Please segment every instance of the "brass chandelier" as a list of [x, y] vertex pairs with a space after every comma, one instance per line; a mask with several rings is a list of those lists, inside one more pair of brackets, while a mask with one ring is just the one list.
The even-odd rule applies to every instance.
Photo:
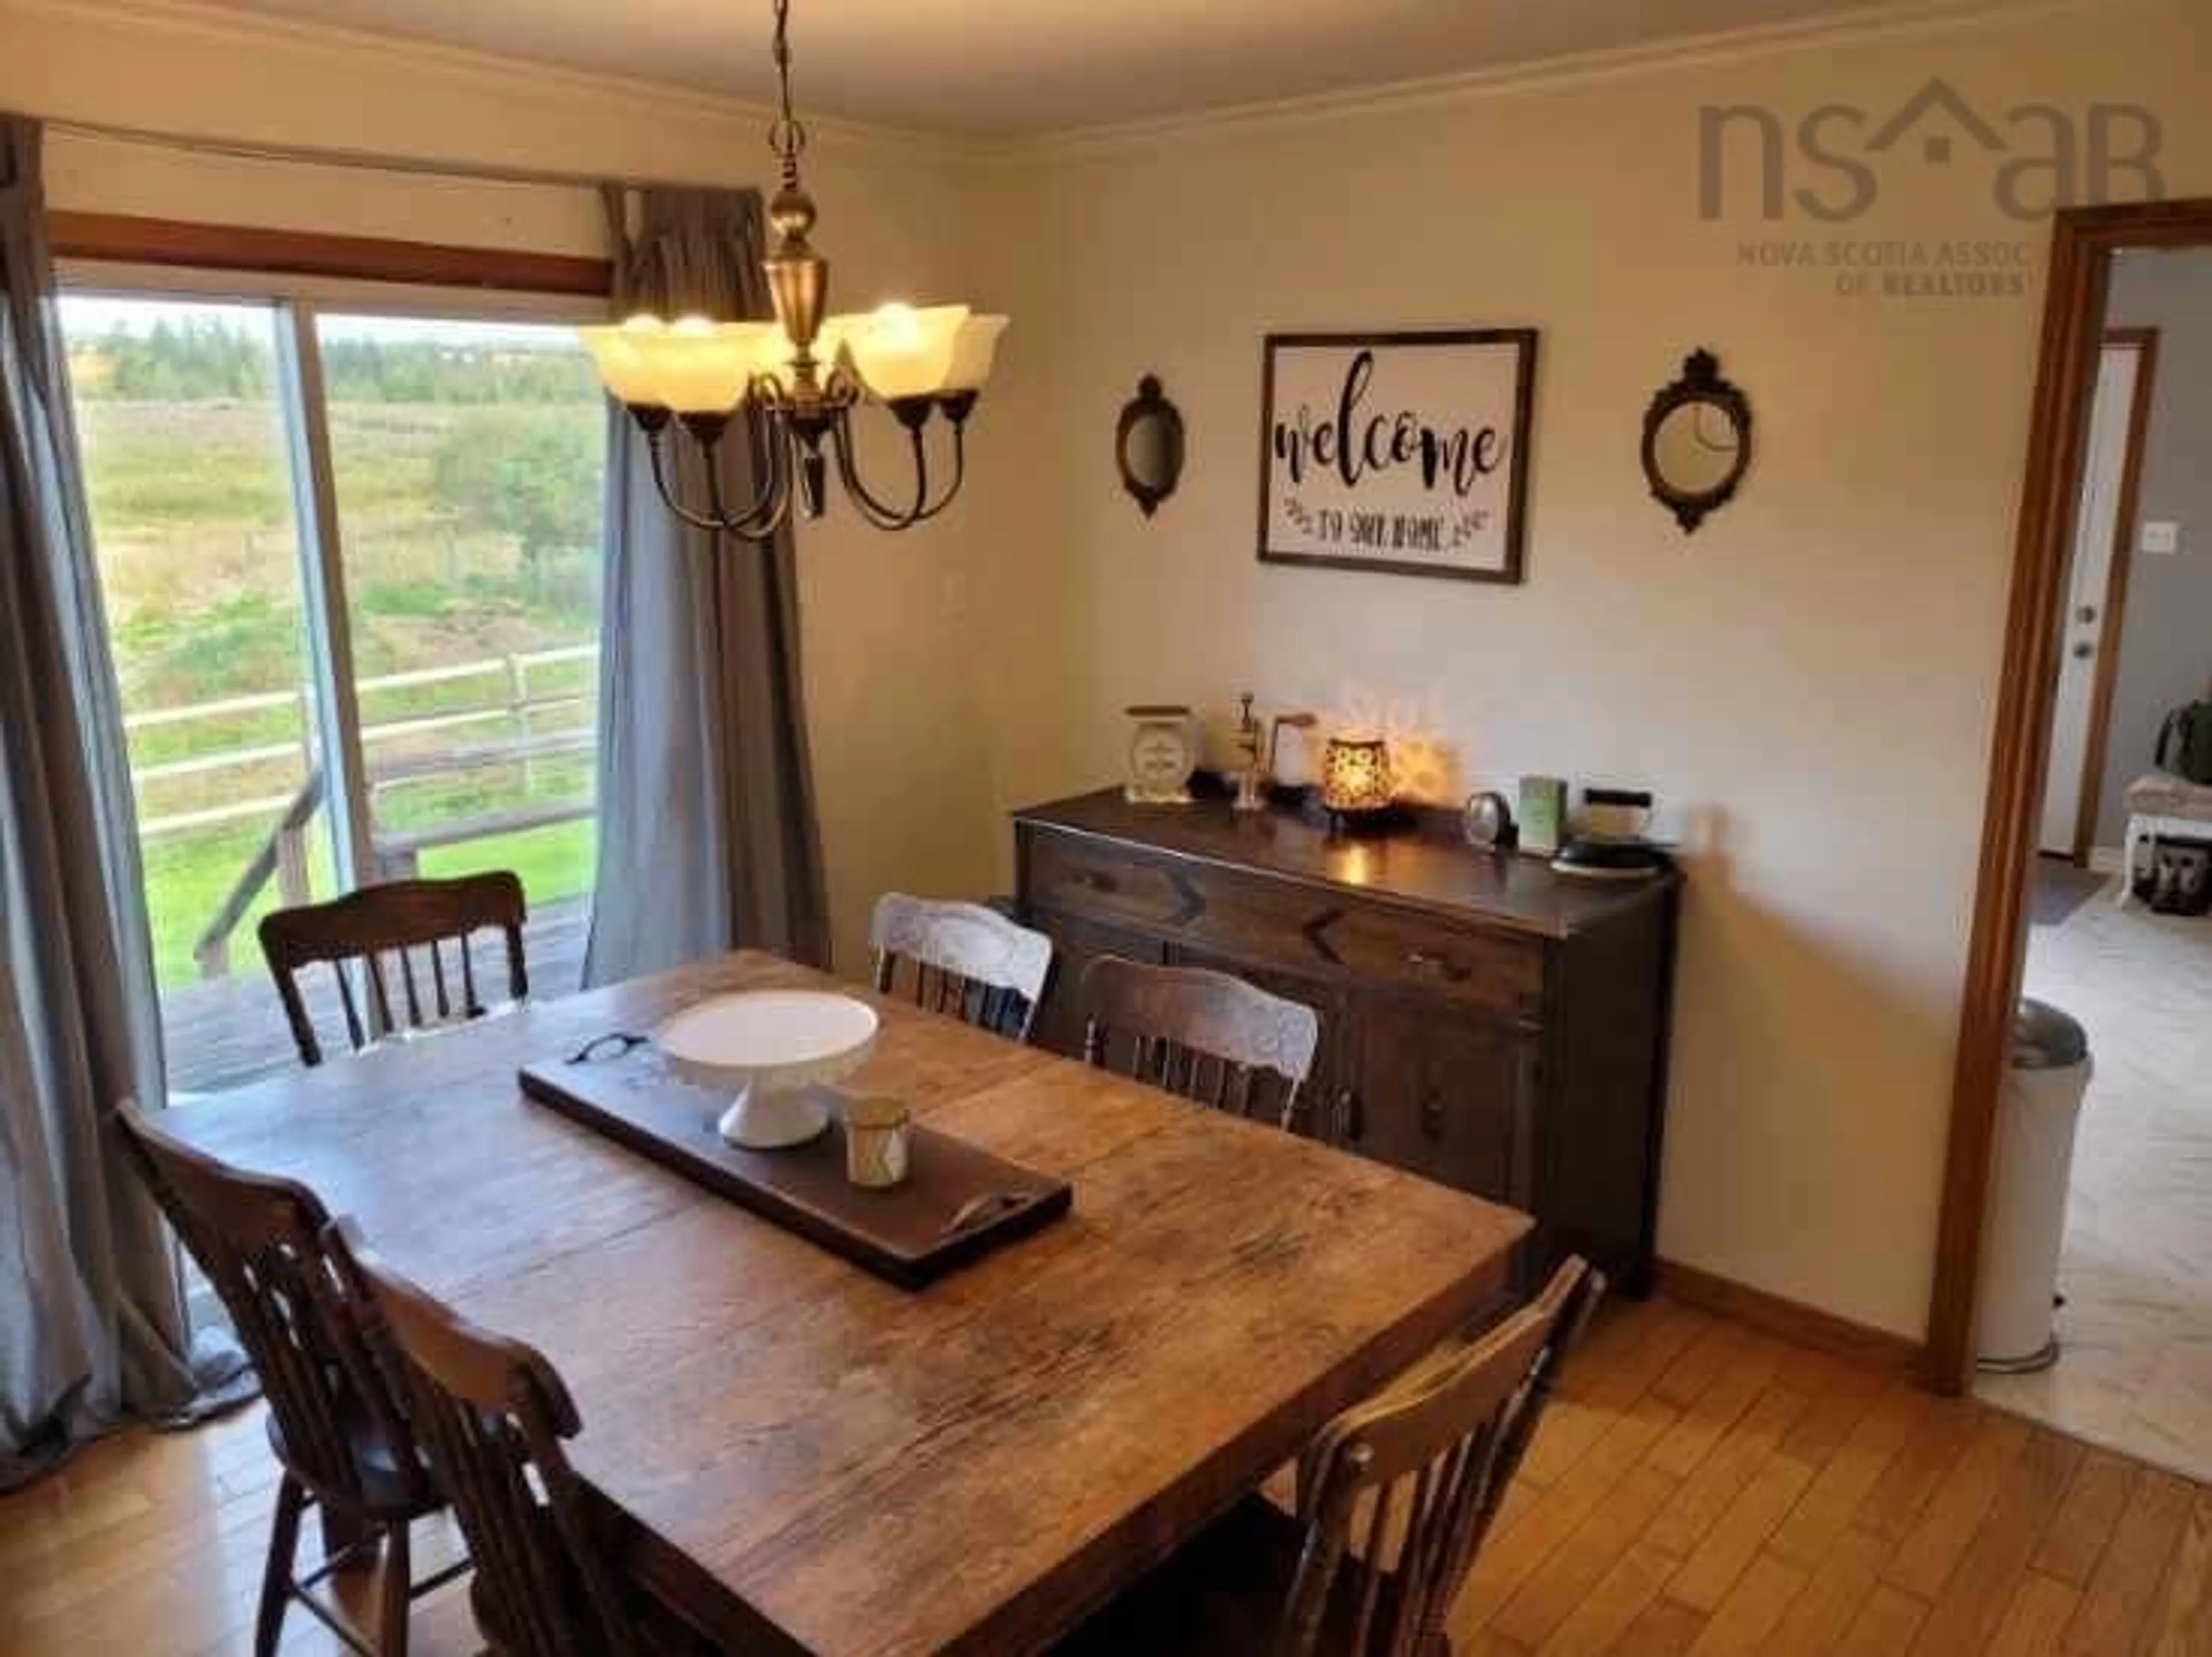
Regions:
[[[807, 240], [817, 209], [799, 182], [799, 161], [807, 135], [792, 111], [787, 0], [775, 0], [774, 53], [781, 104], [769, 141], [781, 164], [781, 183], [767, 211], [777, 239], [763, 264], [775, 318], [774, 323], [637, 314], [617, 325], [580, 330], [608, 392], [623, 404], [647, 439], [654, 483], [666, 506], [684, 524], [755, 542], [766, 542], [789, 521], [794, 501], [810, 519], [823, 514], [830, 465], [863, 519], [879, 530], [902, 531], [939, 515], [958, 492], [964, 477], [964, 432], [1008, 319], [972, 313], [968, 307], [887, 304], [867, 314], [825, 315], [829, 265]], [[911, 496], [890, 503], [870, 490], [860, 476], [851, 428], [852, 410], [865, 399], [882, 404], [907, 434], [912, 458]], [[755, 499], [736, 507], [726, 500], [714, 458], [718, 446], [748, 406], [762, 423], [765, 466]], [[708, 458], [707, 500], [688, 504], [678, 498], [665, 461], [671, 428], [681, 428]], [[926, 428], [940, 413], [951, 425], [951, 476], [933, 499]]]

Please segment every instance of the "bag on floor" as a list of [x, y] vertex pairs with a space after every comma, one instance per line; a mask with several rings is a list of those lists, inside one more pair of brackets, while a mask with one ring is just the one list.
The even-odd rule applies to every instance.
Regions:
[[2212, 911], [2212, 842], [2160, 840], [2153, 846], [2148, 867], [2139, 867], [2135, 878], [2135, 892], [2154, 913], [2200, 917]]
[[2197, 784], [2212, 785], [2212, 701], [2197, 701], [2172, 711], [2163, 723], [2157, 743], [2155, 759], [2158, 768]]

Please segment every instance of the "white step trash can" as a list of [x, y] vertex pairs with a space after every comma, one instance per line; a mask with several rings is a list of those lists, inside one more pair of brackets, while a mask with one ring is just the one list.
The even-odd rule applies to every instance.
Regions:
[[2086, 1035], [2076, 1019], [2045, 1003], [2024, 998], [2017, 1011], [2006, 1085], [2001, 1100], [1990, 1201], [1981, 1266], [1977, 1344], [1980, 1369], [2017, 1374], [2045, 1368], [2057, 1362], [2059, 1349], [2054, 1329], [2057, 1285], [2078, 1115], [2093, 1068]]

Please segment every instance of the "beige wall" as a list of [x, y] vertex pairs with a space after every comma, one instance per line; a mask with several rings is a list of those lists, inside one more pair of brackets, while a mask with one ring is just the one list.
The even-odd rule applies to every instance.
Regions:
[[[77, 9], [36, 0], [0, 0], [0, 106], [43, 116], [274, 143], [568, 173], [753, 184], [769, 176], [761, 114], [715, 100], [416, 47], [397, 48], [329, 31], [236, 25], [194, 9]], [[935, 525], [888, 543], [833, 507], [831, 519], [804, 533], [801, 551], [805, 660], [839, 958], [848, 968], [861, 962], [868, 905], [886, 887], [960, 894], [986, 890], [994, 873], [986, 735], [957, 666], [966, 652], [972, 521]], [[481, 184], [193, 156], [59, 133], [49, 139], [49, 192], [54, 206], [587, 254], [602, 251], [598, 202], [588, 190]], [[970, 252], [971, 157], [939, 140], [835, 129], [817, 133], [809, 177], [826, 210], [818, 240], [833, 257], [840, 306], [854, 308], [891, 296], [992, 296]], [[986, 425], [974, 444], [980, 465], [991, 464], [994, 438]]]
[[[1188, 699], [1223, 711], [1247, 688], [1265, 704], [1376, 713], [1456, 753], [1446, 793], [1534, 771], [1650, 783], [1666, 801], [1690, 871], [1660, 1239], [1668, 1257], [1913, 1335], [1923, 1327], [2005, 593], [2036, 347], [2045, 226], [2014, 227], [1987, 204], [1988, 168], [1971, 152], [1938, 170], [1909, 155], [1885, 167], [1882, 197], [1853, 236], [2028, 239], [2032, 293], [2004, 300], [1843, 299], [1820, 274], [1741, 266], [1738, 244], [1761, 233], [1745, 213], [1711, 225], [1697, 216], [1697, 107], [1705, 101], [1770, 103], [1795, 118], [1830, 99], [1865, 105], [1878, 122], [1936, 72], [1992, 113], [2029, 101], [2138, 100], [2164, 118], [2169, 188], [2212, 192], [2212, 133], [2201, 94], [2212, 11], [2184, 0], [2030, 21], [1524, 83], [1336, 115], [1189, 124], [1148, 136], [1066, 145], [999, 187], [1020, 328], [996, 415], [1015, 415], [1018, 484], [990, 519], [1014, 615], [1059, 622], [1008, 628], [1019, 662], [996, 703], [1003, 794], [1012, 800], [1111, 776], [1129, 700]], [[1527, 584], [1518, 589], [1261, 566], [1254, 560], [1261, 337], [1267, 330], [1540, 327]], [[1740, 501], [1687, 539], [1645, 495], [1636, 458], [1644, 404], [1696, 345], [1714, 347], [1756, 410], [1759, 456]], [[1109, 456], [1115, 412], [1143, 372], [1158, 373], [1189, 423], [1185, 489], [1148, 523], [1119, 492]], [[1826, 238], [1801, 218], [1767, 234]]]

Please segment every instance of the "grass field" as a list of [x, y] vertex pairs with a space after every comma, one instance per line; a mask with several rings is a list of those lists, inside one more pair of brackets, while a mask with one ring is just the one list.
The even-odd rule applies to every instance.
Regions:
[[[131, 401], [101, 395], [78, 406], [112, 650], [127, 716], [276, 692], [283, 704], [133, 726], [130, 744], [133, 771], [270, 750], [261, 756], [138, 781], [142, 825], [290, 795], [307, 775], [310, 722], [300, 693], [307, 678], [298, 544], [286, 452], [270, 402], [246, 397]], [[597, 642], [599, 476], [605, 417], [595, 395], [589, 402], [506, 405], [332, 402], [330, 413], [356, 671], [362, 680]], [[164, 986], [197, 977], [192, 948], [276, 822], [274, 808], [235, 820], [142, 833], [148, 903]], [[591, 798], [589, 753], [477, 769], [380, 790], [374, 808], [380, 828], [400, 830]], [[424, 853], [426, 875], [504, 866], [520, 872], [534, 904], [589, 889], [593, 829], [588, 819]], [[518, 690], [506, 670], [439, 683], [363, 691], [362, 719], [369, 726], [500, 707]], [[535, 734], [593, 728], [597, 670], [589, 658], [524, 668], [529, 695], [559, 703], [530, 716]], [[518, 720], [498, 719], [380, 739], [369, 746], [371, 768], [519, 736]], [[272, 882], [231, 939], [234, 965], [254, 960], [252, 921], [276, 902]], [[315, 894], [331, 894], [327, 826], [319, 816], [311, 835]]]

